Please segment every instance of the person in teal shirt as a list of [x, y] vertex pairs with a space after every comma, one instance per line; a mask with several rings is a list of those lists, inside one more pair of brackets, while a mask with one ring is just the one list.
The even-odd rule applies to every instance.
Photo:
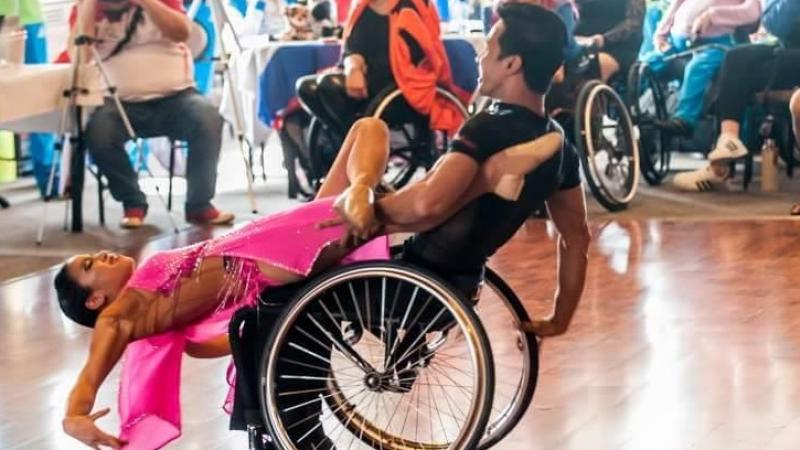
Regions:
[[[13, 16], [18, 16], [21, 24], [27, 33], [25, 49], [25, 64], [36, 64], [48, 62], [44, 20], [40, 0], [1, 0], [0, 5], [0, 15]], [[50, 172], [54, 163], [54, 136], [49, 133], [30, 133], [29, 138], [29, 150], [33, 165], [33, 171], [40, 193], [44, 196]], [[53, 186], [58, 186], [57, 181]]]

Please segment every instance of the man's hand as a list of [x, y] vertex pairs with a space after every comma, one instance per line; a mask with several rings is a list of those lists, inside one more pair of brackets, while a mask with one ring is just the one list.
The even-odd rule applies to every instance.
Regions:
[[541, 338], [557, 336], [563, 334], [567, 331], [567, 326], [561, 324], [553, 318], [542, 320], [535, 320], [521, 324], [522, 331], [526, 333], [531, 333]]
[[68, 416], [63, 419], [63, 429], [69, 435], [90, 447], [98, 450], [103, 446], [117, 449], [122, 447], [126, 443], [115, 437], [105, 433], [96, 426], [94, 421], [108, 414], [110, 410], [109, 407], [89, 415], [77, 416]]
[[358, 69], [354, 69], [349, 71], [346, 75], [345, 83], [347, 95], [352, 98], [357, 99], [366, 99], [368, 95], [366, 79], [364, 72]]
[[705, 11], [705, 12], [696, 17], [692, 24], [691, 31], [691, 35], [692, 39], [696, 39], [705, 33], [711, 27], [712, 23], [712, 17], [709, 11]]
[[667, 37], [663, 36], [654, 36], [654, 46], [659, 52], [664, 53], [670, 50], [671, 46]]
[[371, 239], [382, 231], [383, 227], [377, 220], [375, 214], [375, 200], [373, 190], [368, 186], [360, 184], [354, 184], [347, 188], [334, 202], [334, 209], [340, 217], [321, 222], [318, 227], [325, 228], [343, 225], [347, 225], [347, 231], [341, 241], [341, 245], [348, 248], [358, 245]]

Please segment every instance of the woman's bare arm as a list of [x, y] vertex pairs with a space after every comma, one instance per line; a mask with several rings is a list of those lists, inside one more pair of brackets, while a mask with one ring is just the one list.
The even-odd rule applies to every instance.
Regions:
[[118, 439], [99, 430], [94, 424], [95, 420], [108, 412], [104, 411], [90, 415], [98, 390], [112, 369], [120, 359], [134, 332], [134, 318], [141, 296], [138, 291], [127, 289], [114, 302], [114, 309], [100, 314], [94, 328], [88, 358], [69, 396], [66, 414], [62, 424], [66, 433], [90, 446], [104, 445], [117, 448], [122, 445]]

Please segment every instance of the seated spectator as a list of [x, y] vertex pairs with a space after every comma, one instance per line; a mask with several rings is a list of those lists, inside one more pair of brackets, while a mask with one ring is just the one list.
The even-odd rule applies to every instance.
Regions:
[[[674, 0], [666, 12], [656, 31], [654, 38], [655, 51], [643, 58], [656, 72], [666, 66], [661, 63], [664, 57], [702, 45], [713, 44], [729, 47], [735, 45], [734, 33], [737, 27], [755, 23], [759, 20], [761, 9], [759, 0]], [[675, 116], [655, 124], [672, 135], [690, 136], [703, 111], [703, 104], [706, 90], [716, 75], [724, 57], [724, 50], [714, 48], [699, 52], [693, 55], [685, 70]]]
[[[439, 19], [434, 7], [426, 0], [361, 0], [354, 8], [345, 28], [342, 63], [343, 71], [305, 77], [298, 81], [298, 96], [305, 109], [325, 123], [342, 138], [375, 96], [394, 83], [401, 89], [406, 100], [415, 111], [429, 117], [433, 129], [454, 131], [460, 126], [462, 118], [454, 106], [432, 95], [438, 84], [458, 93], [468, 102], [469, 94], [462, 92], [453, 84], [448, 60], [440, 36]], [[410, 111], [399, 111], [404, 114]]]
[[579, 44], [592, 46], [600, 51], [599, 59], [602, 81], [607, 81], [617, 73], [627, 73], [628, 68], [636, 61], [642, 40], [642, 29], [645, 10], [645, 0], [577, 0], [580, 17], [575, 32]]
[[[764, 90], [768, 83], [772, 80], [772, 88], [780, 90], [791, 89], [800, 85], [800, 61], [800, 0], [764, 0], [762, 23], [764, 28], [778, 39], [780, 46], [792, 50], [787, 52], [775, 53], [775, 44], [755, 44], [738, 47], [729, 51], [726, 55], [722, 65], [719, 83], [719, 97], [717, 107], [721, 122], [721, 133], [717, 140], [715, 147], [709, 154], [710, 165], [699, 170], [677, 174], [673, 182], [678, 188], [688, 191], [704, 191], [721, 187], [728, 176], [729, 168], [729, 161], [745, 156], [749, 150], [740, 139], [741, 119], [754, 94]], [[776, 65], [784, 69], [775, 72]], [[774, 71], [775, 78], [770, 80]]]
[[[76, 22], [83, 24], [82, 34], [97, 38], [95, 46], [117, 91], [137, 137], [166, 136], [171, 139], [187, 141], [189, 147], [187, 174], [188, 188], [185, 213], [187, 221], [203, 224], [227, 224], [233, 222], [234, 214], [221, 212], [209, 202], [214, 197], [223, 121], [216, 108], [195, 90], [192, 55], [184, 43], [189, 37], [190, 23], [183, 11], [180, 0], [84, 0], [81, 5], [82, 18]], [[92, 114], [87, 127], [86, 140], [89, 152], [101, 172], [108, 179], [108, 187], [114, 199], [123, 203], [124, 215], [121, 225], [124, 229], [141, 227], [148, 208], [146, 197], [138, 185], [137, 175], [124, 149], [129, 137], [117, 107], [109, 97], [105, 103]], [[84, 47], [84, 61], [91, 59], [91, 53]]]

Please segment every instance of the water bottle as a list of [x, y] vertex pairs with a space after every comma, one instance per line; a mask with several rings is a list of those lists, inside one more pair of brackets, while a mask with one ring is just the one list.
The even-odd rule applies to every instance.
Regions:
[[762, 161], [761, 166], [761, 188], [762, 192], [777, 192], [779, 187], [778, 178], [777, 162], [778, 150], [775, 140], [770, 137], [764, 140], [761, 151], [761, 157]]
[[773, 136], [774, 117], [770, 113], [762, 123], [759, 130], [759, 134], [763, 141], [761, 152], [761, 188], [762, 192], [774, 192], [778, 191], [777, 158], [778, 152], [776, 143]]

